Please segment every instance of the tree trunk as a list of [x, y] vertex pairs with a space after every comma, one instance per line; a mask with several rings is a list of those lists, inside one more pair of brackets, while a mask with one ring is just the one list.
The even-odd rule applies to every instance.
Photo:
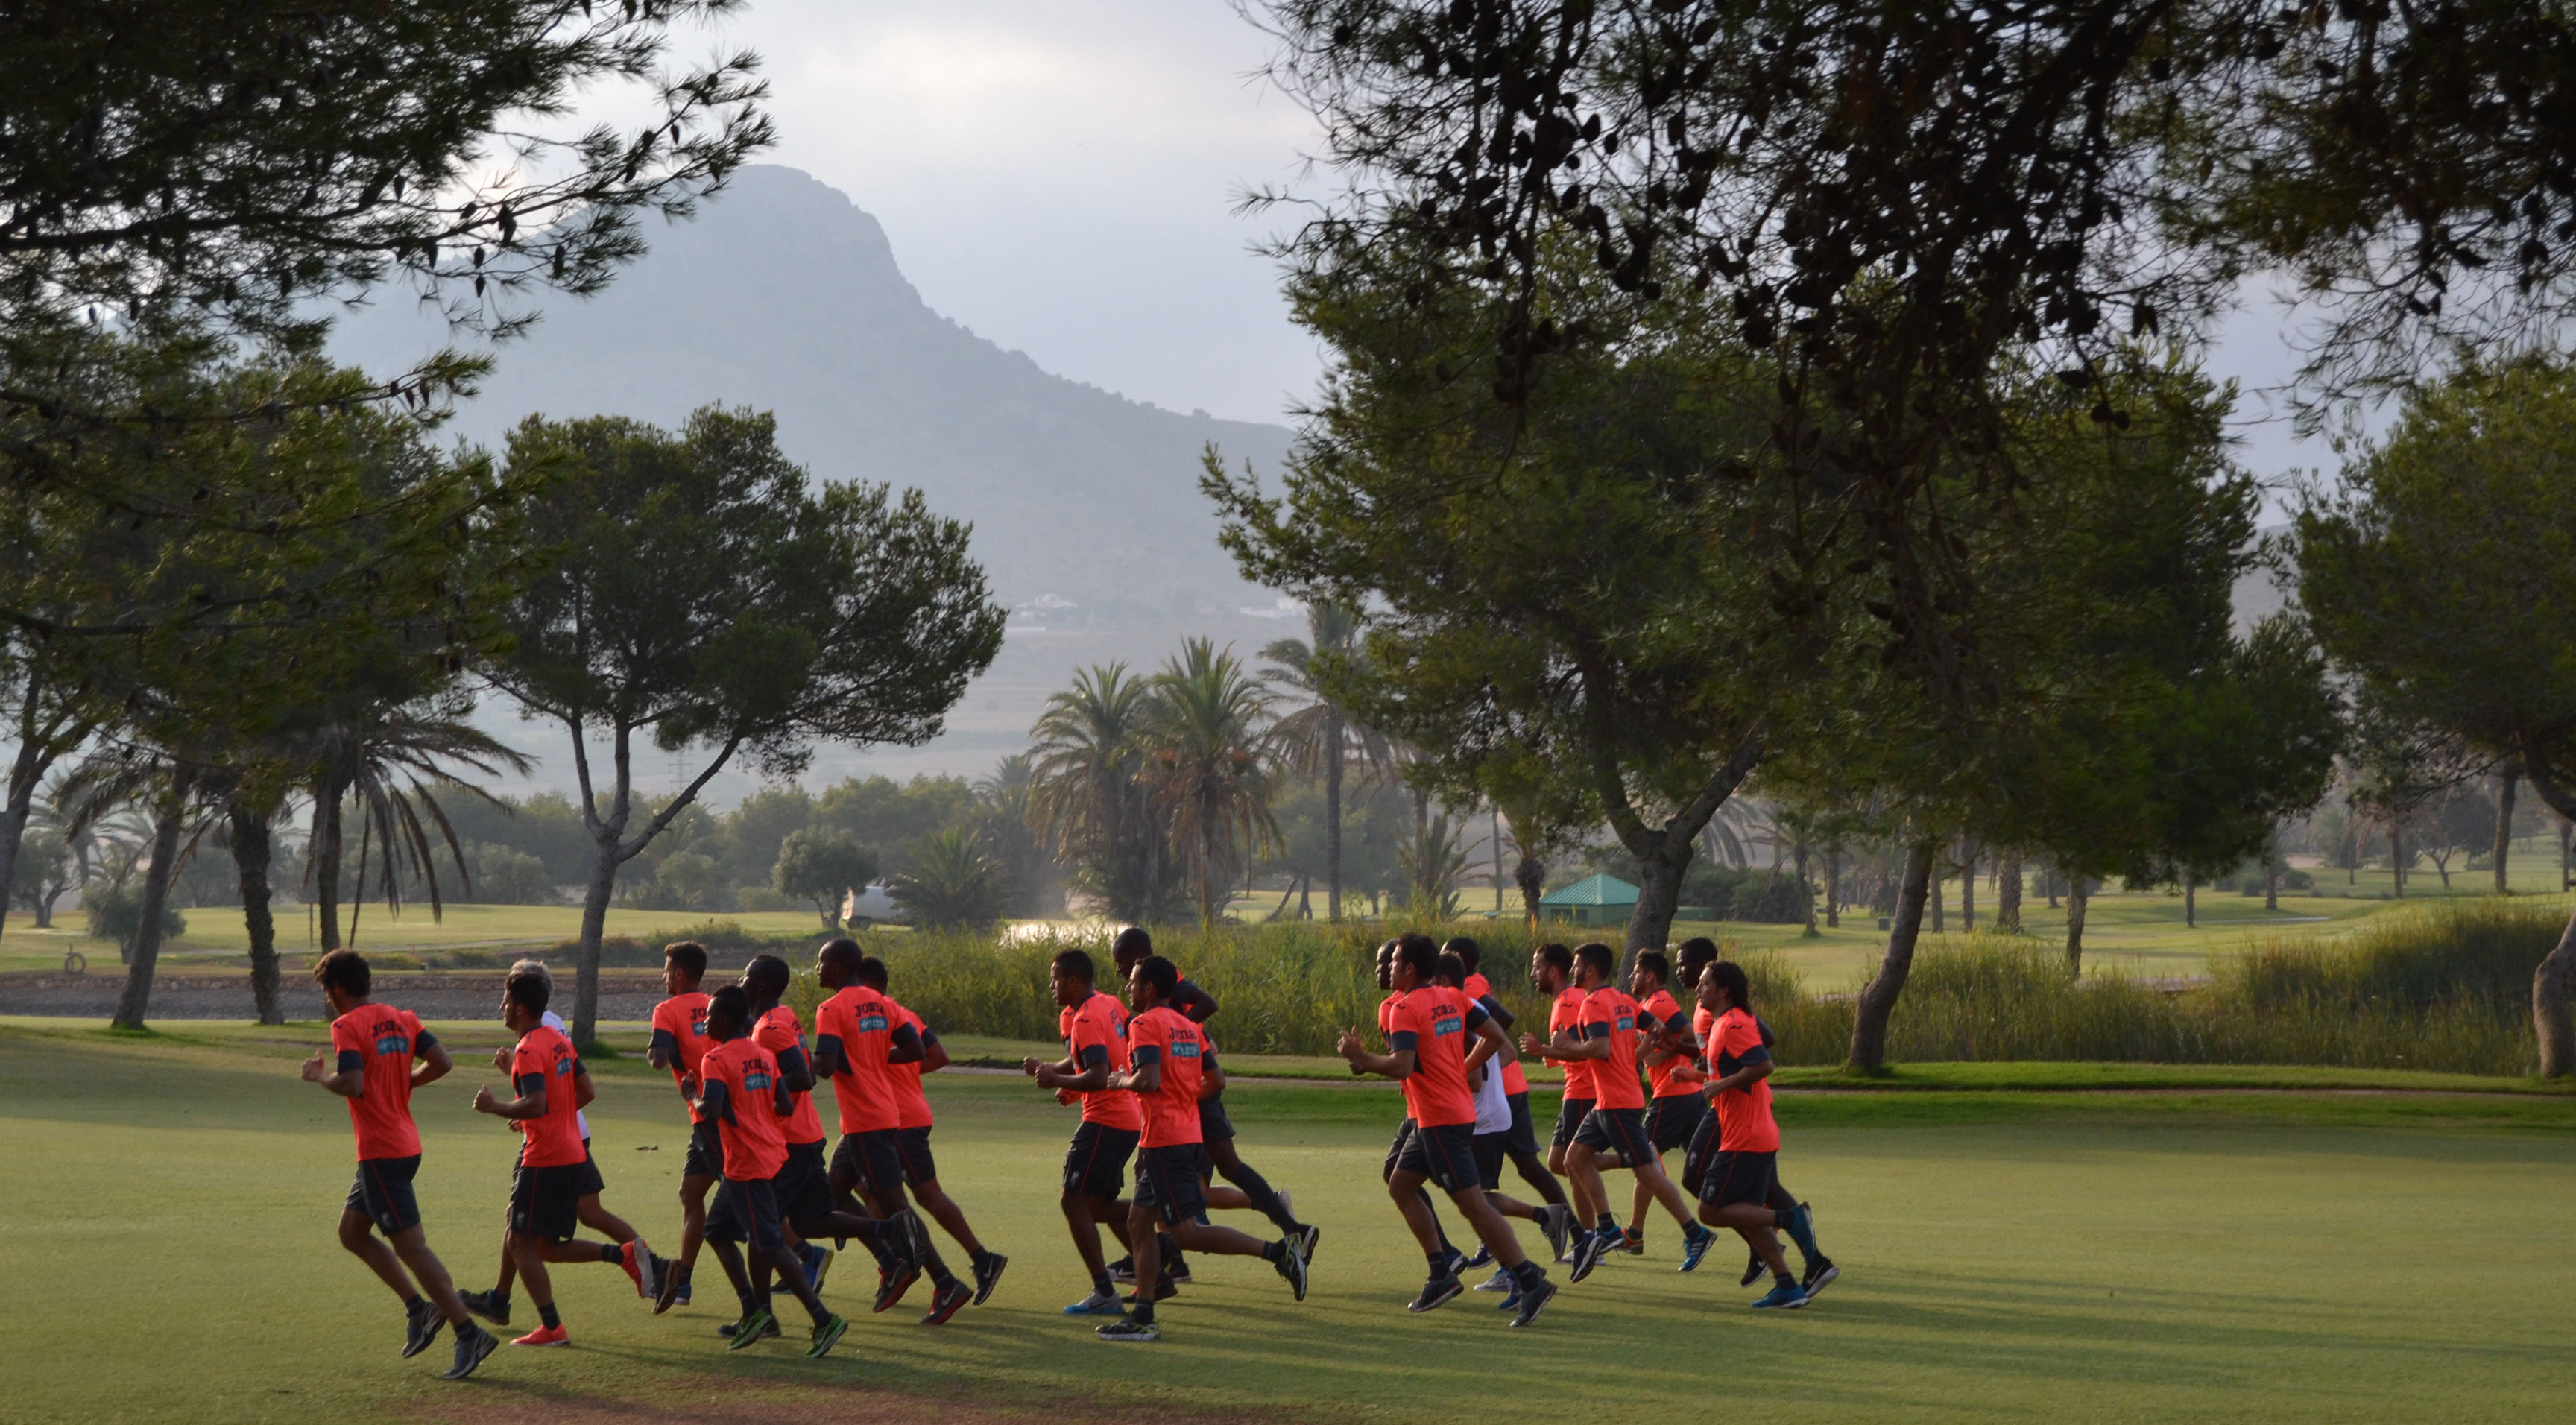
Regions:
[[2184, 878], [2183, 887], [2187, 928], [2196, 929], [2196, 878], [2187, 874]]
[[2403, 850], [2402, 827], [2396, 818], [2392, 817], [2388, 829], [2395, 898], [2404, 899], [2407, 868], [2407, 861]]
[[2019, 852], [2006, 852], [1999, 865], [1997, 906], [1994, 921], [1998, 932], [2016, 935], [2022, 933], [2021, 904], [2024, 889], [2022, 865]]
[[188, 771], [175, 772], [155, 821], [148, 866], [141, 897], [141, 921], [136, 934], [125, 985], [112, 1026], [137, 1031], [145, 1027], [154, 970], [162, 938], [162, 927], [193, 777]]
[[1680, 888], [1696, 856], [1696, 835], [1688, 838], [1667, 837], [1654, 855], [1639, 858], [1639, 895], [1627, 928], [1627, 943], [1619, 971], [1622, 983], [1638, 949], [1664, 949], [1679, 902]]
[[1535, 934], [1541, 923], [1541, 900], [1544, 893], [1545, 863], [1524, 849], [1515, 867], [1515, 880], [1522, 894], [1527, 927]]
[[2067, 873], [2066, 907], [2067, 913], [2066, 951], [2070, 978], [2080, 978], [2082, 971], [2082, 940], [2089, 900], [2089, 885], [2086, 877], [2070, 868]]
[[1726, 801], [1760, 762], [1768, 731], [1759, 723], [1742, 739], [1724, 764], [1714, 769], [1691, 801], [1674, 810], [1660, 825], [1649, 825], [1636, 809], [1612, 759], [1598, 758], [1593, 769], [1598, 798], [1623, 846], [1638, 859], [1641, 876], [1640, 897], [1628, 923], [1621, 979], [1638, 950], [1666, 946], [1682, 882], [1695, 858], [1699, 836]]
[[1976, 847], [1971, 843], [1963, 842], [1960, 863], [1962, 890], [1960, 904], [1960, 915], [1963, 933], [1973, 934], [1975, 930], [1975, 902], [1974, 887], [1976, 876]]
[[265, 1026], [285, 1023], [280, 998], [280, 973], [270, 901], [271, 829], [266, 817], [236, 803], [228, 809], [231, 849], [237, 867], [251, 970], [250, 981], [259, 1022]]
[[585, 1049], [594, 1042], [601, 951], [605, 918], [615, 891], [618, 869], [625, 858], [619, 854], [619, 841], [614, 829], [607, 836], [595, 837], [598, 852], [586, 894], [580, 928], [572, 1039], [577, 1049]]
[[1494, 911], [1498, 917], [1504, 908], [1504, 893], [1505, 877], [1502, 859], [1502, 838], [1500, 813], [1498, 804], [1490, 809], [1490, 836], [1489, 845], [1490, 873], [1494, 896]]
[[2267, 911], [2278, 911], [2281, 860], [2278, 851], [2276, 831], [2267, 837], [2264, 850], [2266, 886], [2265, 907]]
[[1804, 910], [1804, 935], [1811, 937], [1819, 935], [1814, 895], [1808, 879], [1809, 848], [1805, 839], [1802, 835], [1796, 843], [1794, 872], [1801, 891]]
[[2516, 803], [2519, 779], [2515, 773], [2508, 771], [2498, 776], [2496, 832], [2492, 852], [2495, 893], [2499, 895], [2511, 895], [2508, 873], [2508, 862], [2512, 838], [2512, 826]]
[[1338, 709], [1330, 709], [1326, 717], [1325, 797], [1326, 801], [1325, 844], [1328, 919], [1338, 922], [1341, 918], [1342, 795], [1344, 772], [1344, 729]]
[[1828, 928], [1838, 928], [1841, 905], [1841, 847], [1837, 845], [1828, 848], [1825, 895], [1825, 923]]
[[325, 954], [340, 947], [340, 930], [337, 915], [339, 903], [339, 875], [343, 848], [340, 788], [327, 780], [317, 786], [312, 843], [308, 850], [315, 887], [315, 904], [319, 950]]
[[1927, 889], [1932, 934], [1946, 933], [1944, 907], [1944, 877], [1938, 863], [1939, 857], [1936, 851]]
[[1885, 1067], [1887, 1032], [1894, 1008], [1908, 978], [1921, 927], [1936, 855], [1934, 844], [1927, 839], [1909, 847], [1892, 928], [1881, 967], [1860, 993], [1855, 1004], [1855, 1021], [1846, 1064], [1849, 1070], [1876, 1073]]
[[10, 901], [9, 891], [14, 882], [14, 870], [24, 831], [32, 810], [32, 795], [18, 796], [14, 780], [6, 810], [0, 810], [0, 930], [5, 930], [6, 914]]

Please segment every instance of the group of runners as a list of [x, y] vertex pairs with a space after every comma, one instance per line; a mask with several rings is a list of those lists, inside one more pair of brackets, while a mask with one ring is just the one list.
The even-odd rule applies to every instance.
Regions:
[[[522, 1132], [494, 1287], [461, 1292], [426, 1243], [413, 1185], [421, 1160], [409, 1095], [453, 1070], [451, 1055], [411, 1012], [375, 1003], [367, 961], [348, 949], [322, 956], [313, 973], [333, 1013], [331, 1049], [305, 1062], [302, 1076], [347, 1099], [359, 1157], [339, 1236], [406, 1305], [405, 1358], [452, 1331], [451, 1380], [467, 1377], [500, 1345], [521, 1285], [538, 1319], [513, 1345], [569, 1345], [549, 1269], [588, 1262], [617, 1265], [657, 1313], [691, 1302], [697, 1258], [711, 1248], [737, 1298], [739, 1316], [717, 1329], [734, 1350], [783, 1334], [773, 1301], [781, 1289], [810, 1317], [809, 1357], [827, 1354], [849, 1326], [820, 1296], [838, 1250], [857, 1240], [876, 1260], [875, 1312], [889, 1311], [927, 1274], [932, 1325], [991, 1299], [1008, 1261], [985, 1247], [938, 1180], [922, 1074], [948, 1063], [935, 1032], [890, 994], [886, 964], [839, 937], [818, 949], [813, 970], [826, 994], [808, 1030], [784, 999], [792, 977], [783, 959], [756, 955], [733, 983], [708, 991], [703, 945], [670, 944], [647, 1058], [672, 1074], [690, 1123], [677, 1256], [665, 1257], [605, 1206], [584, 1112], [594, 1088], [551, 1002], [546, 966], [524, 960], [507, 974], [499, 1014], [518, 1040], [493, 1055], [510, 1095], [480, 1088], [472, 1105]], [[1534, 1323], [1559, 1290], [1510, 1224], [1527, 1221], [1576, 1283], [1614, 1252], [1644, 1253], [1646, 1218], [1658, 1205], [1680, 1224], [1682, 1272], [1694, 1271], [1723, 1227], [1749, 1245], [1744, 1286], [1772, 1277], [1756, 1309], [1800, 1308], [1839, 1274], [1817, 1245], [1810, 1212], [1778, 1183], [1767, 1030], [1751, 1011], [1745, 974], [1703, 938], [1684, 943], [1677, 960], [1641, 951], [1623, 989], [1607, 945], [1541, 946], [1529, 972], [1550, 1006], [1545, 1034], [1521, 1033], [1481, 972], [1476, 942], [1406, 934], [1379, 947], [1378, 1048], [1353, 1027], [1337, 1044], [1352, 1072], [1397, 1080], [1407, 1109], [1382, 1171], [1392, 1201], [1424, 1252], [1429, 1276], [1408, 1310], [1432, 1311], [1461, 1296], [1474, 1269], [1516, 1327]], [[1081, 1114], [1064, 1165], [1060, 1204], [1091, 1289], [1064, 1314], [1105, 1318], [1095, 1333], [1108, 1343], [1158, 1340], [1157, 1306], [1191, 1283], [1190, 1255], [1260, 1257], [1302, 1302], [1321, 1232], [1238, 1153], [1209, 1024], [1221, 1006], [1131, 927], [1112, 946], [1121, 995], [1101, 988], [1089, 953], [1062, 951], [1050, 969], [1065, 1057], [1023, 1062], [1022, 1072]], [[1522, 1057], [1560, 1065], [1566, 1097], [1544, 1157], [1534, 1134]], [[1430, 1189], [1445, 1194], [1476, 1240], [1472, 1256], [1451, 1244]], [[1624, 1168], [1636, 1180], [1628, 1223], [1619, 1224], [1603, 1173]], [[1256, 1212], [1277, 1231], [1260, 1237], [1213, 1223], [1216, 1211]], [[814, 1093], [830, 1084], [841, 1136], [829, 1153]], [[931, 1243], [932, 1221], [965, 1253], [961, 1278]], [[1507, 1160], [1538, 1201], [1500, 1191]], [[1686, 1153], [1678, 1187], [1661, 1165], [1674, 1149]], [[1793, 1275], [1779, 1243], [1784, 1232], [1804, 1259]], [[1103, 1228], [1124, 1254], [1106, 1261]]]

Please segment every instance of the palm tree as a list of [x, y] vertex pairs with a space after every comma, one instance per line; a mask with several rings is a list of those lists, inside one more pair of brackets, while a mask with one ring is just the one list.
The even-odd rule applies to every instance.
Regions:
[[888, 891], [922, 929], [984, 929], [1002, 918], [1010, 889], [1007, 869], [988, 852], [980, 835], [957, 825], [920, 840], [908, 868], [889, 879]]
[[1270, 811], [1272, 789], [1265, 735], [1271, 695], [1245, 672], [1230, 650], [1219, 652], [1209, 638], [1186, 639], [1180, 654], [1167, 660], [1155, 683], [1159, 692], [1150, 726], [1151, 754], [1144, 777], [1173, 844], [1184, 852], [1196, 885], [1201, 924], [1214, 924], [1221, 908], [1220, 891], [1240, 876], [1245, 856], [1274, 845], [1278, 833]]
[[449, 697], [400, 704], [364, 703], [312, 733], [303, 760], [311, 770], [314, 811], [308, 865], [316, 885], [320, 946], [325, 952], [339, 947], [339, 876], [344, 845], [344, 798], [350, 799], [360, 819], [361, 841], [356, 873], [358, 900], [364, 901], [371, 846], [382, 848], [375, 856], [379, 888], [389, 910], [399, 911], [404, 878], [414, 877], [427, 889], [434, 919], [442, 909], [442, 890], [432, 855], [438, 843], [448, 848], [461, 885], [471, 888], [460, 843], [438, 803], [433, 787], [493, 800], [450, 766], [487, 778], [528, 771], [530, 760], [462, 720], [468, 707]]
[[1028, 818], [1076, 869], [1076, 887], [1102, 900], [1111, 917], [1135, 923], [1151, 919], [1162, 909], [1168, 885], [1163, 840], [1141, 781], [1148, 752], [1148, 728], [1158, 695], [1152, 681], [1130, 675], [1122, 662], [1077, 671], [1071, 688], [1054, 694], [1032, 730], [1028, 796]]
[[1271, 725], [1271, 743], [1285, 766], [1302, 774], [1322, 774], [1325, 794], [1325, 847], [1328, 919], [1338, 920], [1341, 912], [1341, 807], [1346, 764], [1355, 756], [1361, 764], [1363, 780], [1392, 778], [1397, 758], [1388, 740], [1352, 717], [1324, 688], [1333, 667], [1352, 668], [1363, 661], [1359, 620], [1343, 606], [1319, 600], [1308, 607], [1310, 641], [1280, 639], [1262, 649], [1260, 658], [1276, 666], [1264, 673], [1263, 682], [1304, 698], [1305, 704]]
[[1442, 921], [1454, 919], [1459, 911], [1458, 883], [1467, 868], [1467, 856], [1458, 843], [1457, 832], [1445, 814], [1432, 816], [1420, 830], [1397, 845], [1397, 866], [1407, 881], [1409, 910]]
[[[979, 807], [974, 825], [991, 853], [1002, 863], [1010, 878], [1014, 914], [1047, 914], [1047, 892], [1058, 883], [1058, 869], [1048, 846], [1031, 824], [1032, 757], [1026, 752], [1007, 756], [997, 763], [993, 772], [973, 783]], [[1055, 898], [1054, 909], [1062, 909], [1061, 898]]]

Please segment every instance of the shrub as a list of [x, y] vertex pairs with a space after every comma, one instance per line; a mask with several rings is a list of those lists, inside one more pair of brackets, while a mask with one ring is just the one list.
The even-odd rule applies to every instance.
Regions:
[[738, 909], [747, 913], [771, 913], [796, 911], [805, 907], [794, 897], [766, 885], [744, 885], [735, 890], [735, 903]]
[[[84, 910], [88, 934], [94, 938], [113, 941], [119, 946], [121, 958], [130, 960], [135, 941], [143, 925], [141, 898], [138, 890], [120, 887], [106, 890], [84, 898]], [[175, 904], [165, 900], [161, 931], [165, 940], [186, 934], [187, 921]]]

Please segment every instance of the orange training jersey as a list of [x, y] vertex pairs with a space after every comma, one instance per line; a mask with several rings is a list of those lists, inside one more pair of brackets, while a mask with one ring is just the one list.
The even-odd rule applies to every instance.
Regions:
[[1625, 992], [1609, 984], [1591, 991], [1584, 1003], [1581, 1019], [1583, 1037], [1604, 1040], [1610, 1045], [1608, 1057], [1590, 1062], [1596, 1106], [1608, 1109], [1634, 1109], [1644, 1107], [1645, 1095], [1638, 1076], [1637, 1003]]
[[[1675, 1082], [1675, 1075], [1690, 1057], [1690, 1041], [1685, 1039], [1682, 1051], [1672, 1057], [1647, 1066], [1653, 1096], [1657, 1098], [1683, 1096], [1696, 1093], [1696, 1085], [1689, 1082]], [[1657, 1029], [1682, 1029], [1679, 1004], [1668, 991], [1658, 990], [1638, 1006], [1639, 1029], [1644, 1032], [1649, 1018]]]
[[414, 1059], [429, 1040], [415, 1014], [391, 1007], [367, 1003], [332, 1021], [331, 1035], [336, 1074], [361, 1069], [365, 1078], [360, 1095], [347, 1101], [359, 1160], [405, 1158], [421, 1154], [420, 1138], [408, 1108]]
[[[672, 1071], [676, 1084], [696, 1074], [700, 1063], [711, 1043], [706, 1032], [708, 993], [692, 991], [665, 1000], [655, 1008], [651, 1020], [651, 1043], [666, 1049], [672, 1056]], [[698, 1122], [696, 1111], [691, 1109], [691, 1121]]]
[[1391, 1053], [1410, 1048], [1415, 1054], [1415, 1071], [1401, 1082], [1408, 1114], [1419, 1127], [1475, 1123], [1475, 1101], [1465, 1078], [1466, 1034], [1487, 1018], [1481, 1007], [1469, 1005], [1458, 991], [1434, 985], [1391, 995], [1381, 1004], [1379, 1022]]
[[[1569, 984], [1551, 1003], [1548, 1024], [1548, 1037], [1552, 1039], [1558, 1033], [1572, 1031], [1580, 1036], [1580, 1024], [1585, 992]], [[1592, 1062], [1587, 1060], [1572, 1061], [1548, 1059], [1561, 1067], [1564, 1074], [1563, 1098], [1590, 1101], [1595, 1099]]]
[[1196, 1144], [1203, 1141], [1199, 1105], [1206, 1041], [1199, 1027], [1168, 1005], [1160, 1005], [1127, 1021], [1130, 1061], [1144, 1057], [1149, 1050], [1160, 1065], [1155, 1091], [1131, 1095], [1139, 1104], [1143, 1122], [1140, 1146], [1149, 1148]]
[[701, 1079], [707, 1090], [721, 1084], [726, 1102], [717, 1121], [726, 1178], [736, 1181], [764, 1180], [775, 1176], [786, 1162], [785, 1120], [775, 1112], [775, 1089], [779, 1070], [772, 1054], [748, 1037], [715, 1044], [701, 1062]]
[[[1095, 991], [1078, 1005], [1060, 1012], [1060, 1026], [1075, 1070], [1089, 1069], [1095, 1049], [1113, 1074], [1130, 1069], [1126, 1010], [1116, 997]], [[1102, 1090], [1083, 1094], [1082, 1120], [1126, 1131], [1141, 1131], [1145, 1123], [1136, 1095], [1121, 1091]]]
[[[1719, 1149], [1726, 1152], [1777, 1152], [1781, 1140], [1772, 1109], [1772, 1092], [1767, 1078], [1743, 1088], [1714, 1095], [1720, 1128]], [[1710, 1046], [1710, 1070], [1713, 1077], [1723, 1077], [1743, 1067], [1747, 1058], [1765, 1056], [1758, 1021], [1748, 1012], [1737, 1007], [1717, 1017]]]
[[[923, 1064], [916, 1062], [889, 1065], [890, 1078], [896, 1093], [898, 1126], [902, 1128], [927, 1128], [933, 1126], [933, 1116], [922, 1086]], [[912, 1010], [888, 999], [903, 1025], [909, 1025], [927, 1046], [932, 1035], [923, 1021]]]
[[513, 1086], [521, 1097], [541, 1087], [548, 1097], [544, 1114], [517, 1122], [525, 1138], [520, 1161], [531, 1167], [559, 1166], [582, 1163], [588, 1155], [579, 1132], [577, 1090], [579, 1060], [569, 1040], [558, 1031], [541, 1026], [522, 1036], [514, 1050], [511, 1070]]
[[[1527, 1079], [1518, 1061], [1516, 1057], [1503, 1063], [1503, 1090], [1507, 1096], [1526, 1093], [1528, 1089]], [[1470, 1002], [1479, 1002], [1491, 996], [1492, 992], [1489, 980], [1479, 972], [1468, 976], [1464, 983], [1464, 991]]]
[[[792, 1008], [782, 1004], [764, 1013], [751, 1036], [778, 1061], [785, 1062], [792, 1048], [798, 1056], [805, 1056], [809, 1072], [812, 1060], [806, 1046], [800, 1022]], [[792, 1113], [782, 1125], [787, 1143], [794, 1145], [823, 1142], [825, 1135], [810, 1092], [797, 1092], [792, 1095]]]
[[818, 1041], [836, 1042], [838, 1062], [832, 1081], [843, 1134], [893, 1130], [899, 1126], [896, 1091], [889, 1061], [892, 1029], [899, 1022], [891, 1002], [868, 986], [853, 984], [841, 988], [817, 1010]]

